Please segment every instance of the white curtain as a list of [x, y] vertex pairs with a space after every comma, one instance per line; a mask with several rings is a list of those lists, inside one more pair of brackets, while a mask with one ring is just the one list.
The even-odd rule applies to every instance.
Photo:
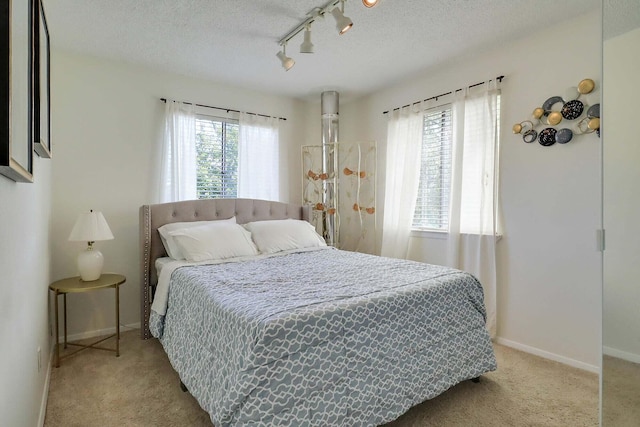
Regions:
[[266, 117], [241, 112], [239, 117], [238, 176], [238, 198], [251, 198], [278, 201], [280, 200], [279, 133], [279, 118]]
[[498, 227], [498, 133], [497, 106], [499, 91], [496, 82], [490, 82], [471, 93], [467, 90], [459, 91], [453, 103], [453, 154], [451, 200], [449, 217], [450, 221], [447, 262], [451, 266], [471, 273], [483, 284], [485, 304], [487, 311], [487, 328], [493, 338], [496, 332], [496, 239], [499, 232]]
[[160, 162], [157, 196], [158, 203], [197, 199], [196, 150], [195, 146], [196, 138], [195, 114], [193, 105], [167, 100], [165, 110], [165, 121]]
[[381, 255], [396, 258], [407, 258], [408, 247], [419, 182], [422, 136], [423, 115], [421, 111], [414, 111], [409, 107], [391, 112], [388, 124], [385, 196]]

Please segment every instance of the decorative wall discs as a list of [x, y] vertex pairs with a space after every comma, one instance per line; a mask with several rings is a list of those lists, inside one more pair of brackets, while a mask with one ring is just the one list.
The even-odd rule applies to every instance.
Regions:
[[587, 94], [591, 92], [592, 92], [595, 87], [595, 82], [591, 79], [583, 79], [578, 85], [578, 92], [581, 94]]
[[556, 129], [552, 128], [545, 128], [539, 133], [538, 140], [541, 145], [545, 146], [549, 146], [553, 145], [556, 141], [556, 133], [557, 133]]
[[558, 124], [562, 121], [563, 116], [560, 112], [554, 111], [550, 113], [549, 114], [547, 120], [548, 124], [554, 126]]
[[537, 119], [539, 119], [543, 116], [545, 111], [544, 110], [543, 108], [537, 107], [539, 108], [535, 108], [533, 112], [533, 117]]
[[567, 143], [572, 140], [573, 134], [572, 130], [567, 128], [563, 128], [563, 129], [558, 130], [555, 136], [555, 139], [557, 143], [563, 144]]
[[523, 141], [527, 143], [531, 143], [535, 141], [537, 139], [538, 133], [534, 129], [530, 129], [523, 134]]
[[577, 126], [579, 131], [584, 134], [592, 133], [599, 130], [600, 124], [600, 118], [593, 118], [585, 117], [579, 121]]
[[593, 104], [587, 111], [587, 117], [592, 118], [596, 117], [599, 118], [600, 118], [600, 104]]
[[582, 114], [584, 110], [584, 106], [582, 102], [578, 100], [573, 100], [565, 103], [562, 108], [561, 113], [564, 118], [568, 120], [574, 120], [578, 118]]
[[514, 125], [512, 129], [514, 134], [525, 133], [529, 130], [533, 129], [534, 125], [531, 121], [524, 121], [522, 122]]
[[[574, 135], [581, 135], [595, 132], [600, 137], [600, 104], [588, 105], [588, 98], [598, 95], [583, 96], [593, 92], [596, 87], [594, 80], [586, 78], [580, 81], [577, 87], [569, 87], [563, 92], [563, 96], [552, 96], [545, 100], [541, 107], [537, 107], [533, 110], [531, 119], [513, 125], [513, 133], [521, 134], [524, 143], [530, 143], [536, 140], [543, 146], [550, 146], [556, 143], [565, 144], [573, 140]], [[541, 123], [547, 127], [540, 131], [535, 130]], [[564, 124], [564, 120], [577, 121], [572, 124]], [[552, 126], [557, 126], [563, 122], [563, 129], [557, 129]]]
[[559, 96], [555, 96], [548, 98], [543, 104], [542, 109], [543, 107], [546, 116], [548, 113], [556, 103], [564, 103], [564, 100]]

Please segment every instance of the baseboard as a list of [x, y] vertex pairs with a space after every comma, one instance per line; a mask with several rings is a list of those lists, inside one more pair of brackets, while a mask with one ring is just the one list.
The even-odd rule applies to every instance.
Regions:
[[50, 345], [49, 360], [47, 367], [47, 370], [42, 397], [38, 422], [38, 427], [43, 427], [44, 425], [46, 413], [50, 383], [51, 374], [53, 365], [54, 357], [54, 353], [55, 345]]
[[[91, 338], [112, 334], [114, 334], [116, 330], [115, 327], [108, 328], [97, 330], [84, 332], [71, 335], [67, 337], [68, 341], [76, 341]], [[136, 329], [140, 329], [140, 322], [136, 323], [130, 324], [120, 326], [120, 333], [125, 332], [129, 330]], [[64, 341], [64, 337], [60, 335], [59, 339], [59, 343], [62, 343]]]
[[633, 353], [627, 352], [617, 349], [611, 347], [603, 346], [603, 352], [605, 355], [615, 357], [629, 362], [636, 363], [640, 363], [640, 355]]
[[499, 337], [496, 337], [495, 342], [502, 345], [547, 359], [551, 360], [570, 366], [587, 371], [598, 374], [600, 373], [600, 367], [592, 365], [563, 356], [533, 347]]

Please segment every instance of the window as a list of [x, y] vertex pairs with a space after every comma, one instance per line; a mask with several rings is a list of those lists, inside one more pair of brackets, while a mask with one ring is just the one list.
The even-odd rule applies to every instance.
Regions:
[[196, 119], [196, 144], [197, 166], [197, 199], [226, 198], [233, 198], [237, 197], [238, 179], [238, 144], [239, 126], [237, 122], [199, 115]]
[[447, 231], [449, 224], [449, 210], [451, 179], [452, 147], [452, 110], [450, 104], [427, 111], [424, 116], [421, 156], [420, 179], [413, 220], [413, 228]]
[[[500, 94], [491, 102], [482, 97], [471, 97], [466, 100], [464, 106], [464, 137], [458, 150], [462, 153], [459, 189], [455, 190], [461, 199], [459, 218], [461, 232], [473, 234], [484, 234], [488, 228], [494, 229], [487, 221], [494, 218], [492, 213], [495, 209], [494, 197], [497, 180], [497, 138], [499, 134], [500, 112]], [[453, 106], [449, 104], [428, 110], [423, 117], [421, 160], [418, 191], [412, 225], [412, 229], [440, 231], [449, 231], [450, 223], [450, 206], [452, 190], [453, 158]]]

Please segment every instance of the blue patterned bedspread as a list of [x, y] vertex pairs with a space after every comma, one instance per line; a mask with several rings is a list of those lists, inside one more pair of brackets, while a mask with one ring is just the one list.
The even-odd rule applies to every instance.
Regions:
[[159, 337], [172, 364], [191, 393], [209, 414], [215, 426], [374, 426], [393, 420], [418, 403], [438, 395], [457, 383], [496, 369], [493, 347], [486, 329], [482, 287], [474, 277], [458, 270], [409, 261], [328, 249], [236, 263], [182, 267], [172, 273], [166, 317], [152, 311], [151, 329], [154, 336]]

